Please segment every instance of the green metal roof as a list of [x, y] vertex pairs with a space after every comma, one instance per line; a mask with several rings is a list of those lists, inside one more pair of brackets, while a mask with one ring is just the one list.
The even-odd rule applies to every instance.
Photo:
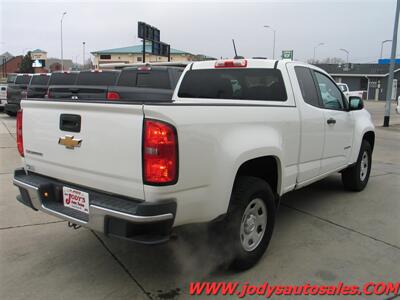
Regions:
[[33, 53], [48, 53], [45, 51], [40, 49], [36, 49], [29, 52]]
[[[100, 50], [91, 52], [93, 54], [138, 54], [142, 53], [142, 45], [134, 45], [136, 46], [132, 46], [117, 48], [104, 50]], [[172, 54], [190, 54], [190, 53], [172, 48], [170, 48], [171, 55]], [[151, 53], [152, 49], [151, 45], [146, 43], [145, 48], [145, 52], [147, 53]]]

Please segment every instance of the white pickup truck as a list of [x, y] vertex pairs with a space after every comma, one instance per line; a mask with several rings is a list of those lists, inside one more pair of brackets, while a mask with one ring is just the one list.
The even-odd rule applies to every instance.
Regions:
[[338, 86], [342, 91], [347, 98], [348, 98], [353, 96], [363, 98], [364, 93], [365, 92], [361, 90], [359, 91], [350, 91], [350, 90], [347, 84], [343, 83], [337, 83]]
[[32, 208], [109, 235], [149, 244], [167, 241], [172, 228], [191, 223], [210, 222], [210, 232], [230, 254], [232, 266], [237, 269], [246, 269], [255, 264], [265, 251], [272, 235], [279, 200], [282, 195], [310, 184], [336, 172], [341, 172], [344, 185], [349, 190], [362, 191], [368, 182], [375, 139], [374, 126], [360, 98], [346, 98], [329, 75], [316, 67], [298, 62], [255, 59], [195, 62], [186, 67], [174, 92], [172, 100], [143, 102], [112, 100], [100, 101], [39, 99], [22, 101], [22, 108], [17, 117], [17, 143], [19, 152], [24, 158], [24, 168], [15, 171], [14, 183], [20, 190], [19, 201]]

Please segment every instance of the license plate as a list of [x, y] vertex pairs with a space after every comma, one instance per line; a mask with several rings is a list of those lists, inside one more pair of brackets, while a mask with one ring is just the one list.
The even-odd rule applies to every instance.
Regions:
[[63, 187], [63, 203], [65, 207], [68, 207], [85, 213], [89, 213], [89, 194], [85, 192], [74, 189], [67, 187]]

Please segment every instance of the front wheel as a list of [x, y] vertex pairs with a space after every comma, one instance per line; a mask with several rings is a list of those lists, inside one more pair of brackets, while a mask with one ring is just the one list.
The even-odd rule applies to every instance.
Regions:
[[365, 140], [363, 140], [361, 146], [359, 154], [357, 161], [355, 165], [346, 169], [342, 173], [342, 182], [346, 189], [354, 191], [360, 191], [364, 189], [368, 182], [370, 174], [371, 169], [372, 157], [372, 152], [371, 145]]
[[231, 200], [227, 215], [224, 221], [219, 224], [219, 236], [225, 236], [224, 240], [225, 248], [231, 260], [231, 268], [238, 270], [245, 270], [255, 265], [262, 256], [267, 248], [272, 235], [275, 219], [276, 210], [275, 205], [275, 197], [268, 183], [261, 179], [253, 177], [243, 176], [237, 180], [233, 189]]

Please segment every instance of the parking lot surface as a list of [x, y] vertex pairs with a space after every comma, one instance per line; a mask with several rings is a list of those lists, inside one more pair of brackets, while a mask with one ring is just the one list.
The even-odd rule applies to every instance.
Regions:
[[[33, 211], [14, 200], [18, 192], [12, 184], [13, 170], [22, 164], [15, 145], [15, 119], [0, 112], [0, 299], [188, 299], [188, 287], [190, 281], [237, 281], [257, 284], [266, 281], [272, 284], [300, 284], [308, 282], [315, 284], [336, 284], [340, 281], [350, 284], [363, 284], [370, 281], [400, 281], [400, 116], [392, 113], [391, 128], [382, 128], [384, 103], [367, 102], [366, 107], [372, 114], [376, 129], [376, 138], [371, 177], [367, 188], [361, 193], [346, 192], [342, 187], [340, 174], [331, 176], [322, 181], [283, 197], [274, 234], [267, 253], [255, 267], [243, 273], [233, 273], [220, 266], [223, 259], [218, 253], [209, 251], [207, 235], [204, 226], [192, 226], [180, 229], [176, 237], [166, 244], [149, 247], [106, 237], [83, 228], [76, 230], [70, 229], [64, 221]], [[370, 299], [384, 299], [389, 296], [374, 296]], [[303, 299], [300, 295], [294, 299]]]

